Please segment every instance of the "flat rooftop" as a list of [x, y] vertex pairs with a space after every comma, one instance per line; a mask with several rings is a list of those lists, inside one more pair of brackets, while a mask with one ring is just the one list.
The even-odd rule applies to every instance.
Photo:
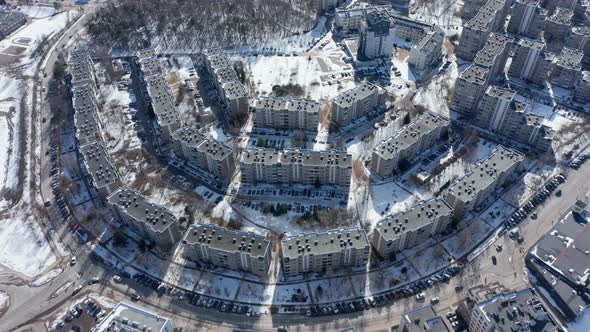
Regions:
[[232, 154], [232, 150], [229, 146], [222, 142], [211, 139], [205, 139], [202, 143], [198, 145], [197, 150], [205, 153], [210, 157], [216, 160], [221, 161], [225, 159]]
[[182, 242], [186, 245], [196, 245], [205, 244], [211, 248], [230, 253], [247, 253], [253, 257], [265, 257], [266, 253], [270, 250], [271, 242], [263, 236], [250, 232], [246, 232], [230, 230], [213, 224], [194, 224], [189, 227]]
[[427, 307], [418, 308], [404, 314], [402, 318], [405, 322], [404, 328], [406, 332], [449, 332], [448, 328], [441, 317], [437, 315], [432, 306], [425, 306]]
[[375, 231], [380, 233], [386, 241], [399, 239], [404, 233], [418, 230], [429, 224], [433, 223], [441, 218], [452, 217], [453, 211], [447, 202], [440, 198], [432, 198], [421, 202], [404, 211], [387, 217], [376, 225]]
[[281, 151], [269, 149], [259, 149], [247, 149], [242, 155], [241, 163], [247, 164], [262, 163], [266, 165], [281, 164], [279, 165], [300, 164], [307, 166], [315, 167], [336, 166], [343, 168], [352, 168], [352, 156], [344, 151], [329, 150], [327, 151], [317, 151], [293, 149], [286, 149]]
[[495, 183], [500, 175], [501, 175], [516, 164], [524, 161], [524, 156], [518, 152], [499, 145], [489, 156], [477, 163], [473, 169], [461, 178], [454, 182], [446, 191], [452, 194], [464, 202], [469, 202], [475, 198], [480, 192]]
[[570, 211], [565, 217], [556, 223], [549, 232], [544, 235], [531, 250], [532, 254], [573, 284], [580, 285], [584, 285], [590, 276], [590, 225], [587, 218], [579, 214]]
[[553, 319], [539, 300], [536, 294], [530, 289], [525, 289], [520, 291], [496, 295], [490, 299], [476, 304], [473, 310], [479, 310], [490, 325], [496, 327], [492, 330], [501, 331], [521, 331], [550, 332], [559, 331], [558, 327]]
[[167, 209], [159, 205], [153, 203], [148, 200], [138, 192], [127, 187], [123, 186], [118, 189], [110, 195], [107, 199], [109, 203], [118, 207], [120, 211], [135, 220], [144, 224], [154, 232], [162, 233], [174, 223], [176, 222], [176, 217]]
[[277, 150], [269, 149], [258, 148], [256, 149], [249, 149], [244, 151], [241, 156], [241, 163], [246, 164], [262, 164], [271, 166], [273, 165], [280, 164], [281, 160], [282, 152]]
[[488, 38], [483, 48], [479, 51], [478, 51], [474, 60], [474, 63], [489, 68], [496, 64], [498, 57], [508, 49], [509, 50], [515, 38], [513, 38], [496, 33], [492, 33]]
[[482, 85], [486, 84], [489, 74], [489, 68], [488, 68], [471, 63], [459, 76], [459, 79], [478, 85]]
[[362, 100], [379, 91], [379, 87], [373, 84], [366, 81], [364, 81], [355, 87], [340, 94], [334, 98], [332, 102], [337, 105], [341, 107], [346, 108], [351, 107], [356, 101]]
[[401, 152], [417, 143], [420, 138], [430, 133], [440, 127], [448, 125], [448, 121], [429, 113], [426, 113], [407, 126], [403, 126], [397, 134], [381, 142], [375, 149], [375, 153], [387, 160], [393, 159], [395, 157]]
[[491, 97], [499, 98], [508, 101], [512, 101], [516, 95], [516, 91], [498, 86], [492, 85], [487, 88], [485, 94]]
[[547, 21], [552, 22], [556, 24], [563, 25], [571, 25], [574, 14], [574, 12], [570, 9], [562, 7], [556, 7], [554, 14], [547, 18]]
[[518, 42], [519, 47], [532, 48], [530, 49], [544, 50], [546, 45], [545, 45], [544, 41], [527, 38], [521, 38]]
[[174, 104], [174, 101], [171, 92], [167, 83], [161, 75], [155, 75], [147, 78], [146, 81], [153, 111], [158, 119], [158, 123], [162, 126], [178, 123], [180, 123], [180, 118], [177, 110]]
[[120, 302], [113, 310], [98, 326], [97, 331], [100, 332], [112, 331], [141, 332], [145, 331], [158, 332], [172, 331], [164, 328], [172, 328], [172, 322], [169, 318], [158, 315], [130, 304]]
[[229, 82], [222, 85], [223, 91], [224, 89], [225, 97], [229, 100], [233, 100], [241, 98], [247, 98], [248, 94], [245, 88], [240, 82], [236, 81], [231, 81], [233, 82]]
[[94, 184], [98, 189], [120, 181], [119, 175], [117, 170], [112, 163], [111, 157], [106, 149], [100, 141], [84, 145], [79, 148], [89, 172], [93, 179]]
[[463, 26], [469, 29], [483, 31], [487, 31], [490, 29], [493, 22], [496, 16], [496, 13], [502, 10], [505, 5], [507, 0], [490, 0], [483, 6], [482, 6], [476, 15]]
[[200, 144], [208, 139], [197, 130], [192, 128], [186, 127], [182, 127], [174, 132], [172, 136], [173, 140], [179, 141], [188, 146], [192, 148], [197, 148]]
[[281, 241], [281, 249], [283, 257], [293, 259], [303, 255], [324, 255], [334, 253], [338, 253], [347, 248], [354, 248], [358, 250], [363, 250], [369, 246], [369, 243], [365, 231], [357, 228], [340, 228], [321, 233], [302, 233], [298, 235], [287, 237]]
[[95, 102], [93, 90], [89, 87], [88, 83], [83, 85], [77, 85], [73, 90], [73, 100], [74, 118], [76, 130], [76, 134], [79, 140], [85, 138], [89, 138], [97, 141], [100, 137], [100, 132], [99, 123], [97, 118], [97, 108]]
[[287, 111], [296, 112], [319, 113], [320, 103], [314, 100], [298, 98], [267, 97], [260, 97], [255, 100], [254, 105], [254, 109], [268, 109], [277, 111], [281, 111], [285, 110]]
[[579, 50], [566, 47], [564, 47], [561, 53], [558, 58], [557, 63], [558, 66], [569, 69], [581, 71], [582, 68], [581, 63], [584, 56], [583, 52]]

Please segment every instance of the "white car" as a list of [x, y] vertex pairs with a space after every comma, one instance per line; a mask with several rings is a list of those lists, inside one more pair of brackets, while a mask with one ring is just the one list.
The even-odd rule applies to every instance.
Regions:
[[431, 299], [431, 304], [436, 304], [440, 302], [440, 301], [439, 297], [435, 297]]
[[118, 283], [122, 281], [120, 280], [122, 280], [120, 276], [116, 275], [114, 277], [113, 275], [113, 280]]
[[74, 255], [70, 261], [70, 265], [72, 265], [72, 266], [76, 264], [77, 263], [77, 259]]
[[423, 301], [425, 297], [425, 293], [423, 292], [420, 293], [416, 295], [416, 300], [421, 301], [422, 299]]

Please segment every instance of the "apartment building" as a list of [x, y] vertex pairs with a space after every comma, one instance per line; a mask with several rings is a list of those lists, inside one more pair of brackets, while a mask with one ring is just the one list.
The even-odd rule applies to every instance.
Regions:
[[0, 40], [4, 39], [17, 30], [22, 26], [26, 24], [27, 20], [27, 16], [24, 14], [18, 11], [5, 8], [0, 8]]
[[566, 39], [565, 46], [571, 48], [579, 50], [584, 53], [584, 61], [587, 62], [590, 60], [590, 27], [584, 26], [577, 26], [572, 28]]
[[258, 235], [252, 232], [247, 232], [231, 230], [212, 224], [193, 224], [188, 229], [183, 239], [183, 253], [184, 257], [192, 261], [208, 263], [220, 267], [229, 269], [249, 272], [259, 276], [263, 276], [267, 275], [271, 261], [271, 241], [264, 236]]
[[573, 10], [567, 8], [561, 7], [557, 7], [551, 16], [548, 17], [546, 21], [544, 33], [544, 37], [548, 42], [555, 41], [565, 41], [566, 38], [571, 30], [572, 25], [572, 21], [574, 14]]
[[461, 35], [460, 45], [457, 56], [465, 60], [472, 61], [475, 57], [478, 51], [483, 48], [487, 40], [488, 36], [491, 32], [499, 31], [503, 25], [506, 17], [509, 4], [508, 0], [489, 0], [485, 5], [480, 8], [476, 15], [464, 24], [463, 31]]
[[464, 3], [463, 10], [463, 15], [462, 17], [463, 21], [468, 21], [474, 17], [475, 17], [482, 7], [486, 4], [488, 0], [473, 0], [471, 1], [467, 1]]
[[444, 33], [440, 27], [436, 26], [437, 27], [427, 28], [427, 32], [423, 38], [411, 48], [408, 60], [408, 63], [419, 70], [424, 70], [429, 69], [436, 60], [442, 58], [442, 46], [444, 39]]
[[338, 124], [344, 126], [363, 116], [367, 113], [371, 111], [384, 102], [383, 98], [380, 98], [380, 95], [384, 95], [381, 88], [367, 81], [363, 81], [361, 84], [336, 96], [332, 101], [332, 107], [331, 111], [332, 115], [332, 120]]
[[549, 12], [541, 6], [541, 0], [516, 0], [511, 10], [511, 17], [508, 26], [508, 32], [513, 34], [535, 39], [540, 38]]
[[168, 144], [171, 143], [172, 134], [182, 126], [180, 116], [176, 108], [174, 98], [171, 90], [166, 81], [159, 61], [154, 51], [152, 49], [137, 52], [137, 62], [141, 71], [140, 75], [145, 93], [149, 96], [150, 106], [157, 120], [158, 128], [157, 134], [162, 143]]
[[475, 64], [471, 64], [460, 74], [456, 81], [453, 96], [451, 102], [451, 110], [468, 115], [473, 114], [478, 103], [489, 83], [490, 77], [489, 69]]
[[551, 83], [568, 89], [572, 89], [578, 81], [582, 71], [582, 67], [581, 62], [583, 58], [583, 53], [578, 50], [564, 47], [556, 62], [555, 67], [551, 75]]
[[164, 207], [151, 202], [137, 191], [131, 189], [125, 186], [121, 186], [107, 198], [107, 204], [112, 212], [116, 219], [134, 229], [143, 237], [159, 248], [165, 250], [172, 248], [180, 239], [181, 235], [176, 218], [169, 210]]
[[428, 200], [420, 202], [407, 210], [387, 217], [378, 223], [370, 237], [371, 245], [381, 257], [386, 258], [392, 254], [414, 246], [426, 241], [432, 236], [440, 233], [446, 229], [451, 222], [453, 214], [452, 208], [442, 198], [432, 198]]
[[173, 96], [167, 83], [162, 75], [154, 75], [146, 78], [146, 84], [149, 95], [150, 104], [158, 124], [162, 139], [166, 142], [171, 142], [172, 134], [182, 126], [179, 114], [175, 106]]
[[395, 35], [394, 27], [388, 14], [383, 11], [372, 11], [366, 15], [366, 20], [361, 25], [359, 51], [359, 57], [363, 57], [366, 59], [372, 59], [380, 57], [391, 57], [393, 52], [393, 47]]
[[254, 114], [253, 119], [255, 128], [265, 128], [286, 129], [290, 130], [297, 129], [314, 132], [317, 132], [319, 123], [320, 103], [313, 100], [293, 98], [261, 97], [255, 100], [253, 107]]
[[543, 86], [547, 80], [553, 66], [554, 55], [545, 50], [546, 47], [544, 42], [540, 40], [535, 40], [526, 38], [522, 38], [517, 42], [513, 55], [511, 64], [508, 71], [508, 76], [520, 79], [524, 81]]
[[91, 178], [92, 184], [102, 197], [107, 197], [120, 187], [122, 185], [118, 171], [113, 164], [110, 156], [107, 150], [104, 146], [101, 141], [97, 141], [79, 147], [79, 150], [84, 162], [85, 167]]
[[449, 328], [445, 325], [444, 319], [435, 312], [432, 306], [425, 306], [427, 307], [418, 308], [404, 314], [401, 317], [398, 331], [405, 332], [450, 332]]
[[73, 87], [78, 87], [87, 84], [91, 88], [93, 93], [96, 94], [97, 86], [95, 75], [94, 65], [90, 56], [88, 52], [84, 50], [76, 50], [70, 53], [70, 58], [68, 64], [68, 71], [70, 75], [70, 82]]
[[101, 122], [98, 116], [97, 102], [96, 102], [94, 90], [92, 88], [91, 84], [84, 83], [80, 86], [74, 86], [72, 89], [72, 101], [74, 112], [74, 124], [76, 131], [76, 138], [79, 145], [84, 145], [102, 140]]
[[574, 9], [578, 0], [545, 0], [543, 6], [551, 12], [555, 11], [558, 7], [570, 9]]
[[192, 128], [184, 127], [176, 131], [172, 137], [174, 151], [176, 155], [192, 165], [196, 166], [205, 171], [219, 178], [221, 182], [226, 183], [231, 182], [235, 168], [234, 152], [231, 147], [222, 142], [217, 141], [206, 137], [197, 130]]
[[473, 62], [477, 65], [489, 69], [489, 74], [491, 78], [500, 77], [505, 77], [504, 71], [514, 40], [514, 38], [495, 33], [489, 34], [489, 36], [483, 48], [478, 51]]
[[286, 276], [292, 276], [308, 272], [323, 273], [328, 272], [343, 267], [366, 266], [370, 255], [370, 249], [368, 240], [364, 230], [355, 228], [340, 228], [321, 233], [303, 233], [293, 236], [287, 236], [281, 242], [281, 247], [283, 271]]
[[574, 100], [575, 100], [581, 103], [590, 103], [590, 71], [583, 71], [580, 76], [577, 83], [574, 88]]
[[475, 164], [472, 170], [451, 184], [441, 195], [454, 211], [454, 219], [459, 220], [463, 218], [469, 211], [477, 208], [484, 202], [499, 188], [503, 186], [506, 181], [515, 171], [519, 169], [524, 156], [520, 153], [500, 145], [492, 151], [489, 156]]
[[246, 90], [239, 80], [231, 62], [223, 52], [219, 49], [212, 49], [214, 50], [209, 50], [204, 53], [206, 66], [211, 77], [218, 91], [220, 98], [231, 114], [244, 113], [248, 111], [248, 95]]
[[515, 100], [516, 92], [511, 90], [495, 86], [489, 86], [480, 102], [474, 121], [476, 126], [497, 134], [508, 140], [510, 140], [523, 145], [527, 145], [539, 151], [546, 151], [551, 148], [551, 144], [554, 133], [551, 128], [543, 124], [544, 118], [530, 112], [528, 105]]
[[407, 163], [413, 160], [419, 154], [423, 151], [435, 145], [439, 140], [449, 125], [448, 121], [430, 113], [425, 113], [407, 126], [402, 127], [398, 133], [388, 139], [381, 142], [373, 151], [371, 165], [371, 171], [376, 174], [383, 177], [391, 175], [397, 171], [402, 161]]
[[551, 332], [561, 331], [554, 319], [546, 309], [535, 293], [532, 289], [524, 289], [524, 290], [507, 293], [498, 294], [488, 299], [476, 304], [472, 311], [469, 326], [469, 331], [474, 332], [513, 331], [528, 331]]
[[342, 186], [350, 186], [352, 171], [352, 156], [343, 151], [325, 151], [295, 150], [291, 149], [279, 151], [264, 149], [253, 149], [243, 151], [240, 166], [243, 182], [256, 183], [267, 183], [286, 184], [291, 183], [333, 185]]
[[368, 6], [361, 8], [357, 7], [349, 9], [343, 8], [336, 8], [335, 13], [335, 23], [336, 29], [340, 31], [345, 34], [353, 32], [360, 32], [361, 26], [366, 19], [366, 15], [375, 11], [384, 11], [388, 12], [392, 10], [391, 5], [381, 5], [377, 6]]
[[142, 332], [146, 331], [155, 332], [172, 332], [175, 330], [173, 322], [171, 319], [130, 304], [121, 302], [101, 321], [99, 321], [91, 331], [102, 332], [113, 332], [117, 331], [136, 332]]
[[315, 7], [317, 8], [319, 13], [325, 12], [334, 9], [337, 5], [339, 1], [340, 0], [313, 0], [314, 2]]

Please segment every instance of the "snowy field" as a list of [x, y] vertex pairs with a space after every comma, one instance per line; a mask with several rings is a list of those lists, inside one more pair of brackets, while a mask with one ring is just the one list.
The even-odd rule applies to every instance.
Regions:
[[0, 264], [4, 265], [12, 269], [29, 277], [35, 277], [57, 261], [53, 253], [40, 227], [37, 223], [38, 219], [27, 216], [19, 213], [19, 214], [8, 216], [0, 223]]

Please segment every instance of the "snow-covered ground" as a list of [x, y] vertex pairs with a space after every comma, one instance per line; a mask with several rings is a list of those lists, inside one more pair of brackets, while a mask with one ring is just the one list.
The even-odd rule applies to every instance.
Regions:
[[50, 282], [63, 272], [63, 268], [55, 268], [42, 275], [42, 276], [32, 282], [31, 285], [33, 287], [39, 287], [46, 284]]
[[56, 14], [56, 10], [55, 7], [43, 6], [36, 6], [20, 5], [19, 8], [20, 11], [31, 18], [42, 18], [50, 16]]
[[10, 304], [10, 299], [9, 295], [5, 292], [4, 291], [0, 291], [0, 314], [1, 314], [6, 311]]
[[35, 277], [57, 261], [45, 237], [44, 233], [38, 224], [38, 218], [25, 215], [21, 212], [6, 216], [7, 218], [0, 223], [0, 263], [10, 268], [29, 277]]

